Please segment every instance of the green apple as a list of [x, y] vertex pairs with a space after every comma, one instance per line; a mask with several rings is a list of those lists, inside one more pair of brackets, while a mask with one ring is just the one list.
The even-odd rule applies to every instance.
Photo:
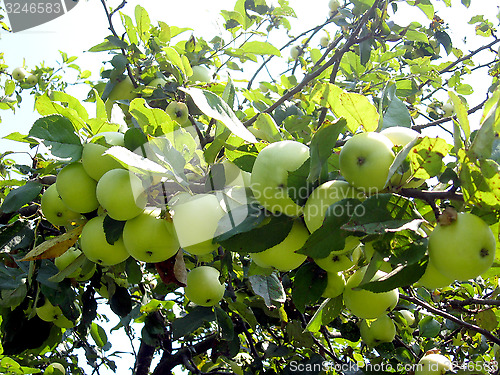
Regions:
[[220, 273], [217, 269], [209, 266], [201, 266], [195, 268], [188, 273], [186, 286], [184, 290], [187, 298], [194, 303], [198, 305], [208, 307], [216, 305], [223, 298], [225, 290], [225, 286], [219, 281]]
[[129, 76], [125, 76], [118, 82], [114, 85], [110, 92], [106, 101], [105, 106], [108, 118], [108, 120], [111, 119], [111, 115], [113, 106], [116, 100], [128, 100], [130, 101], [136, 98], [139, 95], [132, 91], [135, 89], [132, 81]]
[[179, 243], [175, 235], [175, 230], [172, 222], [161, 218], [156, 217], [152, 214], [142, 213], [134, 218], [127, 221], [123, 230], [123, 239], [125, 247], [131, 256], [137, 260], [150, 263], [156, 263], [164, 261], [170, 258], [176, 254], [179, 248]]
[[[57, 268], [61, 271], [65, 269], [69, 266], [82, 254], [81, 250], [71, 247], [65, 252], [61, 255], [55, 258], [54, 262]], [[85, 281], [89, 279], [94, 273], [96, 269], [95, 265], [96, 264], [92, 263], [92, 267], [80, 267], [66, 277], [75, 279], [78, 281]]]
[[415, 375], [440, 375], [445, 374], [449, 370], [453, 370], [453, 366], [450, 360], [446, 357], [440, 354], [427, 354], [422, 357], [415, 368]]
[[430, 234], [428, 240], [428, 250], [430, 260], [438, 271], [445, 276], [454, 280], [464, 281], [475, 278], [488, 270], [491, 266], [495, 258], [496, 241], [495, 236], [490, 228], [482, 219], [475, 215], [470, 213], [458, 213], [457, 218], [448, 225], [438, 224]]
[[330, 40], [328, 36], [323, 36], [322, 38], [321, 36], [320, 42], [320, 46], [326, 48], [329, 44]]
[[122, 237], [121, 237], [112, 245], [109, 244], [106, 239], [103, 225], [105, 217], [97, 216], [88, 221], [83, 228], [80, 239], [80, 245], [83, 252], [88, 259], [103, 266], [110, 266], [115, 265], [124, 261], [130, 256], [126, 249]]
[[23, 67], [16, 67], [12, 72], [12, 78], [16, 80], [16, 81], [20, 81], [24, 80], [24, 79], [28, 73], [27, 72]]
[[423, 275], [418, 281], [417, 283], [422, 286], [429, 289], [434, 289], [443, 288], [448, 286], [455, 281], [454, 280], [444, 275], [438, 271], [431, 261], [429, 262]]
[[171, 118], [173, 120], [179, 124], [182, 125], [187, 124], [188, 122], [189, 111], [187, 106], [185, 103], [181, 102], [172, 101], [168, 105], [165, 111]]
[[101, 178], [97, 184], [97, 199], [101, 206], [106, 210], [108, 215], [113, 219], [123, 221], [131, 219], [143, 212], [147, 202], [147, 197], [141, 181], [135, 174], [123, 169], [114, 169], [105, 173]]
[[47, 322], [53, 322], [58, 316], [62, 314], [61, 309], [57, 306], [53, 306], [47, 298], [46, 297], [44, 304], [41, 306], [36, 308], [36, 313], [39, 318]]
[[321, 297], [329, 298], [333, 298], [337, 297], [343, 293], [345, 286], [345, 279], [343, 274], [334, 272], [327, 272], [327, 285]]
[[443, 104], [442, 108], [445, 117], [449, 117], [453, 115], [454, 113], [454, 106], [452, 103], [448, 102], [444, 104]]
[[337, 252], [331, 252], [327, 257], [323, 258], [314, 258], [314, 262], [321, 268], [328, 272], [338, 272], [343, 271], [349, 269], [354, 266], [354, 262], [345, 254], [340, 254]]
[[159, 87], [163, 87], [168, 82], [165, 79], [161, 78], [156, 78], [154, 79], [148, 83], [148, 86], [151, 86], [156, 88]]
[[261, 252], [250, 254], [253, 261], [259, 266], [264, 268], [268, 268], [272, 267], [280, 271], [290, 271], [300, 266], [305, 261], [307, 257], [304, 255], [296, 253], [295, 251], [300, 249], [305, 243], [309, 236], [309, 233], [306, 228], [301, 222], [296, 220], [293, 224], [289, 234], [287, 236], [282, 242], [272, 247]]
[[53, 363], [46, 367], [46, 368], [44, 371], [43, 375], [66, 375], [66, 373], [65, 369], [63, 365], [59, 363]]
[[102, 145], [94, 143], [88, 143], [83, 145], [82, 158], [82, 163], [86, 172], [95, 180], [97, 181], [107, 172], [113, 169], [124, 168], [119, 162], [109, 155], [104, 155], [104, 153], [108, 148]]
[[302, 208], [298, 205], [289, 197], [287, 185], [288, 179], [288, 173], [296, 170], [302, 166], [309, 157], [309, 147], [299, 142], [289, 140], [285, 140], [270, 144], [260, 151], [255, 161], [251, 175], [251, 188], [255, 197], [261, 205], [269, 211], [275, 213], [281, 212], [289, 216], [299, 216], [302, 212]]
[[406, 322], [409, 327], [410, 325], [410, 327], [414, 325], [416, 321], [415, 316], [411, 311], [407, 310], [400, 310], [399, 312]]
[[33, 74], [30, 74], [26, 79], [26, 84], [28, 87], [29, 88], [36, 86], [36, 85], [38, 82], [38, 76]]
[[[397, 304], [399, 300], [399, 292], [397, 288], [386, 292], [377, 293], [363, 289], [355, 289], [362, 281], [367, 268], [367, 266], [359, 269], [348, 279], [343, 296], [344, 296], [344, 304], [351, 312], [353, 314], [360, 318], [367, 319], [376, 319], [394, 308]], [[370, 281], [376, 281], [387, 274], [379, 269], [375, 274]]]
[[210, 253], [218, 248], [218, 244], [211, 243], [217, 229], [219, 220], [225, 215], [217, 197], [212, 194], [199, 194], [195, 195], [183, 194], [182, 197], [172, 204], [173, 223], [178, 240], [181, 247], [188, 252], [194, 255], [201, 255]]
[[301, 51], [301, 48], [298, 46], [293, 46], [290, 51], [290, 56], [292, 60], [296, 60], [299, 56]]
[[395, 325], [393, 321], [388, 315], [384, 314], [375, 320], [372, 321], [362, 320], [360, 324], [360, 332], [362, 340], [369, 346], [375, 346], [381, 343], [388, 342], [392, 342], [396, 335], [396, 329]]
[[68, 208], [64, 203], [60, 197], [57, 191], [56, 185], [54, 184], [48, 187], [42, 195], [41, 202], [41, 209], [43, 214], [48, 221], [55, 226], [65, 226], [70, 224], [73, 222], [79, 222], [81, 219], [81, 214], [73, 211]]
[[332, 180], [324, 183], [317, 187], [309, 196], [304, 207], [304, 220], [307, 227], [311, 233], [315, 231], [322, 226], [327, 209], [333, 204], [343, 199], [350, 198], [364, 199], [363, 193], [352, 187], [348, 182], [340, 180]]
[[73, 211], [81, 213], [87, 213], [96, 210], [99, 205], [96, 195], [96, 190], [97, 182], [88, 175], [81, 163], [73, 163], [64, 167], [57, 176], [56, 183], [57, 192], [66, 206]]
[[194, 82], [210, 82], [212, 78], [211, 75], [210, 71], [206, 66], [198, 65], [196, 66], [192, 66], [192, 70], [193, 72], [191, 76], [189, 77], [189, 81]]
[[350, 184], [359, 189], [363, 190], [365, 194], [370, 195], [374, 194], [381, 190], [385, 187], [389, 172], [389, 169], [394, 160], [395, 156], [392, 150], [393, 144], [387, 137], [379, 133], [371, 132], [357, 134], [349, 139], [342, 148], [339, 157], [340, 171], [342, 175]]
[[331, 12], [333, 12], [337, 11], [340, 6], [340, 4], [338, 0], [330, 0], [329, 3], [329, 7]]

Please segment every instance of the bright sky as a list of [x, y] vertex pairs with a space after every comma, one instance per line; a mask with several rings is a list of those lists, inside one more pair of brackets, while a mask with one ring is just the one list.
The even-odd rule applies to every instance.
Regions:
[[[25, 63], [29, 70], [43, 61], [50, 66], [60, 59], [59, 50], [72, 55], [80, 56], [77, 62], [82, 68], [93, 71], [92, 78], [97, 79], [102, 62], [108, 59], [106, 54], [96, 54], [85, 52], [92, 46], [102, 42], [104, 37], [110, 34], [107, 29], [108, 25], [99, 0], [80, 0], [80, 4], [67, 14], [46, 24], [18, 33], [12, 34], [1, 32], [0, 52], [4, 52], [6, 62], [12, 69]], [[152, 21], [161, 20], [170, 25], [195, 28], [193, 32], [195, 36], [203, 36], [209, 40], [213, 36], [221, 33], [223, 20], [218, 16], [221, 9], [231, 10], [236, 0], [140, 0], [130, 0], [123, 11], [131, 15], [138, 2], [149, 12]], [[439, 11], [440, 16], [450, 22], [457, 40], [461, 40], [467, 35], [467, 47], [457, 46], [467, 51], [475, 48], [474, 27], [467, 24], [471, 16], [479, 13], [484, 14], [493, 22], [498, 11], [494, 1], [476, 0], [471, 1], [477, 8], [467, 10], [459, 4], [459, 0], [454, 0], [459, 11], [448, 17], [446, 11]], [[295, 35], [323, 22], [328, 14], [328, 0], [289, 0], [300, 19], [291, 22]], [[25, 102], [21, 110], [14, 115], [7, 111], [1, 111], [0, 138], [16, 131], [26, 135], [37, 116], [32, 110], [33, 102], [29, 95], [24, 95]], [[405, 13], [398, 23], [403, 26], [412, 21], [429, 24], [423, 13], [413, 10]], [[113, 350], [130, 351], [128, 339], [122, 336], [116, 339], [113, 332]], [[13, 142], [0, 139], [0, 153], [20, 147]], [[122, 374], [130, 373], [130, 360], [116, 361], [119, 366], [117, 373]], [[75, 90], [70, 93], [83, 99], [88, 90]], [[482, 101], [485, 95], [481, 94], [472, 104]], [[109, 4], [116, 6], [121, 1], [113, 0]], [[278, 41], [275, 46], [280, 47], [286, 42]], [[119, 17], [115, 16], [115, 25], [119, 25]], [[101, 371], [101, 375], [111, 374], [112, 372]], [[489, 82], [485, 82], [483, 90], [487, 88]], [[439, 10], [444, 8], [440, 2]], [[317, 39], [325, 34], [319, 33]], [[116, 320], [111, 322], [114, 327]], [[479, 37], [479, 42], [485, 41]]]

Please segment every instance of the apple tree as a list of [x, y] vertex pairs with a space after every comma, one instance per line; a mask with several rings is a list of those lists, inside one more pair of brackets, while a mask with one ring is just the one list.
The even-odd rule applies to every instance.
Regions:
[[[13, 68], [0, 63], [1, 109], [23, 111], [22, 94], [33, 94], [38, 117], [28, 134], [12, 133], [6, 137], [25, 147], [33, 163], [25, 166], [10, 159], [11, 150], [1, 154], [0, 261], [1, 372], [7, 374], [58, 373], [84, 374], [83, 362], [97, 372], [116, 368], [115, 330], [121, 330], [131, 339], [135, 361], [128, 364], [133, 375], [166, 374], [182, 371], [192, 374], [445, 374], [498, 374], [500, 335], [499, 285], [500, 159], [500, 70], [498, 26], [483, 15], [471, 15], [470, 22], [483, 42], [472, 50], [461, 49], [452, 32], [454, 18], [434, 11], [439, 6], [467, 13], [471, 1], [358, 0], [325, 2], [313, 29], [296, 31], [289, 22], [297, 15], [287, 1], [237, 0], [232, 10], [222, 10], [225, 32], [210, 39], [195, 36], [190, 29], [151, 21], [147, 9], [139, 5], [131, 10], [125, 1], [114, 9], [101, 0], [111, 33], [89, 51], [106, 60], [96, 81], [63, 52], [60, 67]], [[403, 8], [426, 15], [424, 25], [399, 16]], [[73, 96], [70, 83], [78, 82], [87, 86], [87, 97]], [[106, 322], [114, 314], [121, 322], [111, 330]], [[69, 68], [78, 73], [72, 82], [63, 72]], [[474, 84], [486, 82], [487, 89], [478, 91]]]

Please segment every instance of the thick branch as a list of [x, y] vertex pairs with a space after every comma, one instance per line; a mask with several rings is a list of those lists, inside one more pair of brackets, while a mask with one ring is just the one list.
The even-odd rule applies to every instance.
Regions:
[[400, 294], [400, 298], [414, 304], [422, 307], [428, 311], [434, 314], [445, 318], [451, 321], [472, 331], [477, 332], [481, 334], [490, 341], [499, 345], [500, 345], [500, 339], [492, 333], [473, 324], [464, 321], [458, 318], [457, 317], [430, 305], [421, 299]]
[[447, 200], [464, 201], [464, 198], [462, 194], [457, 192], [453, 190], [443, 191], [428, 191], [410, 188], [403, 188], [397, 193], [400, 195], [411, 198], [415, 198], [423, 200], [427, 202], [431, 201], [440, 200]]
[[460, 300], [451, 300], [450, 299], [449, 304], [455, 306], [459, 306], [480, 305], [500, 306], [500, 300], [482, 299], [468, 298], [470, 299]]
[[184, 363], [184, 358], [198, 355], [206, 352], [213, 347], [217, 340], [217, 334], [212, 334], [194, 345], [186, 347], [179, 349], [176, 353], [171, 355], [163, 356], [159, 363], [156, 367], [152, 374], [153, 375], [163, 375], [172, 374], [171, 370], [175, 367]]
[[133, 375], [148, 375], [151, 364], [155, 351], [154, 347], [147, 344], [141, 340], [141, 342], [134, 367]]

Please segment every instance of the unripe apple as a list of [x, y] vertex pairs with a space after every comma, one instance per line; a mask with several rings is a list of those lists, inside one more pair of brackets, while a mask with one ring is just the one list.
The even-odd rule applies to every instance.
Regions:
[[450, 360], [446, 357], [440, 354], [436, 354], [428, 354], [422, 357], [415, 368], [415, 375], [440, 375], [445, 374], [449, 370], [453, 370], [453, 366]]
[[422, 286], [429, 289], [434, 289], [443, 288], [448, 286], [455, 281], [454, 280], [444, 275], [438, 271], [434, 265], [430, 262], [428, 262], [426, 269], [424, 273], [417, 283]]
[[428, 240], [428, 245], [429, 259], [438, 271], [445, 276], [454, 280], [464, 281], [475, 278], [489, 269], [493, 263], [495, 258], [496, 242], [495, 236], [490, 228], [482, 219], [475, 215], [470, 213], [458, 213], [457, 218], [448, 225], [438, 224], [430, 234]]
[[85, 225], [81, 233], [80, 244], [82, 250], [89, 260], [104, 266], [110, 266], [115, 265], [124, 261], [130, 256], [126, 249], [123, 242], [123, 238], [121, 237], [111, 245], [106, 240], [103, 224], [105, 218], [101, 216], [97, 216], [88, 221]]
[[81, 213], [85, 213], [93, 211], [97, 209], [99, 205], [96, 195], [96, 190], [97, 182], [88, 175], [81, 163], [73, 163], [64, 167], [59, 173], [56, 180], [56, 187], [60, 197], [66, 206], [73, 211]]
[[[270, 144], [260, 151], [253, 166], [251, 177], [251, 188], [255, 197], [261, 205], [269, 211], [275, 213], [280, 212], [290, 216], [299, 216], [302, 212], [302, 207], [299, 206], [289, 197], [287, 185], [288, 179], [288, 173], [297, 170], [309, 157], [309, 147], [301, 143], [290, 140], [285, 140]], [[299, 191], [297, 195], [301, 195]]]
[[172, 101], [168, 105], [165, 111], [174, 121], [181, 125], [188, 123], [188, 119], [189, 113], [187, 105], [185, 103], [181, 102]]
[[30, 74], [26, 79], [26, 84], [28, 87], [29, 88], [36, 86], [36, 85], [38, 82], [38, 76], [33, 74]]
[[383, 315], [376, 319], [372, 321], [362, 320], [360, 324], [360, 332], [362, 340], [369, 346], [375, 346], [381, 343], [388, 342], [392, 342], [396, 335], [396, 328], [394, 323], [392, 319], [387, 315]]
[[338, 0], [330, 0], [328, 5], [331, 12], [333, 12], [337, 11], [340, 6], [340, 4]]
[[225, 286], [219, 282], [220, 272], [216, 269], [209, 266], [201, 266], [195, 268], [188, 273], [187, 278], [187, 283], [185, 289], [185, 295], [189, 300], [198, 305], [208, 307], [216, 305], [223, 298], [225, 290]]
[[115, 101], [120, 100], [128, 100], [130, 101], [136, 98], [139, 95], [132, 91], [135, 89], [132, 81], [129, 76], [126, 76], [114, 86], [109, 94], [105, 104], [108, 119], [111, 119], [111, 115], [113, 106]]
[[338, 272], [347, 270], [354, 266], [355, 263], [348, 256], [344, 254], [339, 254], [336, 252], [331, 252], [327, 257], [323, 258], [314, 258], [315, 263], [324, 270], [328, 272]]
[[109, 155], [103, 155], [108, 148], [107, 146], [92, 142], [93, 141], [99, 138], [104, 138], [107, 144], [111, 146], [124, 146], [124, 134], [117, 132], [108, 132], [104, 133], [99, 133], [92, 138], [91, 142], [83, 145], [82, 160], [82, 164], [87, 174], [97, 181], [107, 172], [112, 169], [125, 168], [115, 159]]
[[211, 194], [199, 194], [192, 196], [186, 194], [172, 205], [173, 222], [178, 240], [181, 247], [188, 252], [194, 255], [200, 255], [207, 254], [217, 249], [218, 245], [211, 242], [212, 241], [218, 226], [218, 222], [225, 214], [216, 196]]
[[405, 320], [408, 326], [410, 326], [410, 327], [414, 325], [416, 321], [415, 315], [410, 311], [408, 310], [400, 310], [399, 312]]
[[57, 191], [56, 185], [52, 183], [45, 191], [42, 196], [41, 201], [41, 209], [43, 214], [48, 221], [55, 226], [65, 226], [73, 222], [77, 222], [81, 220], [81, 214], [73, 211], [68, 208], [64, 203], [60, 197]]
[[147, 202], [147, 196], [144, 190], [141, 180], [135, 174], [123, 169], [114, 169], [105, 173], [98, 182], [96, 191], [98, 201], [107, 212], [110, 217], [116, 220], [122, 221], [131, 219], [143, 212]]
[[53, 306], [47, 298], [46, 297], [44, 304], [41, 306], [36, 308], [36, 313], [41, 320], [48, 322], [53, 322], [58, 316], [62, 314], [62, 313], [61, 309], [57, 306]]
[[449, 117], [453, 115], [454, 113], [454, 106], [452, 103], [448, 102], [444, 104], [443, 103], [442, 110], [444, 111], [444, 115], [447, 117]]
[[53, 363], [46, 367], [46, 368], [43, 373], [43, 375], [66, 375], [66, 373], [65, 369], [63, 365], [59, 363]]
[[[364, 267], [359, 269], [348, 279], [343, 296], [344, 296], [344, 304], [351, 312], [353, 314], [360, 318], [367, 319], [375, 319], [393, 309], [399, 301], [399, 292], [397, 288], [386, 292], [378, 293], [363, 289], [356, 290], [355, 288], [359, 286], [363, 278], [367, 268]], [[387, 274], [379, 269], [375, 274], [370, 281], [375, 281]]]
[[323, 36], [322, 38], [321, 36], [320, 42], [320, 46], [326, 48], [329, 44], [330, 40], [328, 36]]
[[272, 267], [280, 271], [289, 271], [298, 267], [308, 258], [305, 255], [296, 253], [295, 251], [300, 249], [305, 243], [309, 236], [309, 233], [306, 228], [301, 222], [296, 220], [293, 224], [289, 234], [287, 236], [281, 243], [261, 252], [250, 254], [254, 262], [259, 266], [264, 268], [268, 268]]
[[[54, 262], [57, 268], [61, 271], [65, 269], [79, 257], [82, 253], [80, 250], [73, 247], [71, 247], [62, 254], [54, 259]], [[75, 270], [73, 273], [67, 276], [69, 278], [74, 278], [78, 276], [79, 274], [79, 270]]]
[[189, 77], [189, 81], [194, 82], [210, 82], [211, 80], [211, 75], [209, 70], [206, 66], [198, 65], [192, 67], [193, 74]]
[[301, 51], [301, 48], [298, 46], [293, 46], [290, 51], [290, 55], [292, 59], [292, 60], [296, 60], [299, 56]]
[[142, 213], [141, 214], [127, 221], [123, 230], [123, 239], [125, 247], [131, 256], [137, 260], [150, 263], [155, 263], [164, 261], [170, 258], [176, 254], [179, 248], [179, 244], [175, 234], [175, 230], [171, 221], [156, 217], [152, 214]]
[[343, 274], [334, 272], [327, 272], [327, 285], [321, 297], [329, 298], [333, 298], [337, 297], [343, 293], [345, 286], [345, 279]]
[[340, 172], [345, 179], [355, 187], [362, 190], [368, 195], [374, 194], [385, 187], [391, 164], [394, 160], [395, 156], [392, 150], [393, 144], [387, 137], [379, 133], [371, 132], [357, 134], [348, 140], [342, 148], [339, 157]]
[[27, 72], [23, 67], [16, 67], [12, 72], [12, 76], [14, 80], [20, 81], [24, 80], [28, 73]]

